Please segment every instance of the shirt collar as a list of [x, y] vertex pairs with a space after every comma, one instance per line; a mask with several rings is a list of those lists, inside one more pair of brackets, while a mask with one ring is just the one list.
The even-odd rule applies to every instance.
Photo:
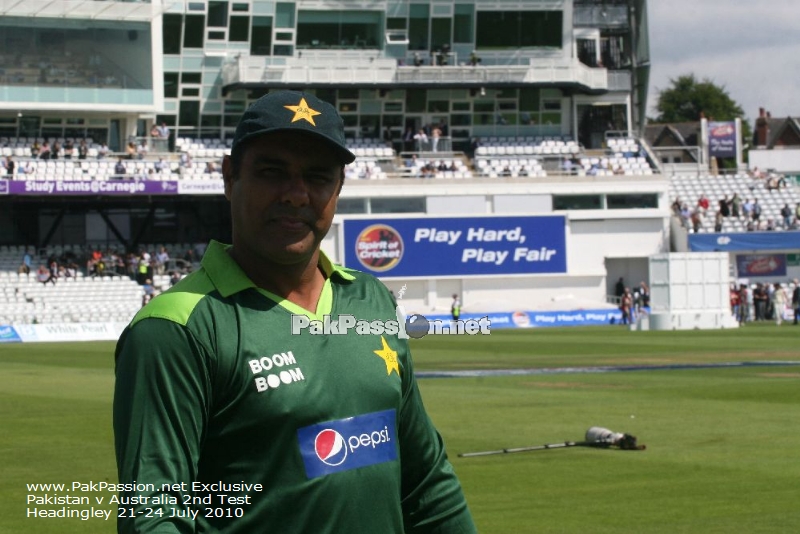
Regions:
[[[212, 240], [209, 244], [201, 262], [201, 266], [206, 272], [214, 285], [222, 296], [226, 297], [250, 288], [257, 288], [231, 256], [228, 252], [231, 246]], [[356, 278], [345, 269], [333, 263], [324, 252], [320, 250], [319, 265], [327, 279], [337, 278], [349, 282]]]

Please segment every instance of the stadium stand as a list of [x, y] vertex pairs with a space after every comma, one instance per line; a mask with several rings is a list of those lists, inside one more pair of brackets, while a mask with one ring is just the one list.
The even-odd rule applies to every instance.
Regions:
[[[785, 228], [781, 209], [788, 204], [793, 214], [800, 201], [800, 193], [792, 183], [780, 188], [768, 188], [766, 180], [755, 178], [747, 174], [717, 175], [672, 175], [670, 182], [670, 194], [673, 200], [686, 205], [690, 212], [696, 210], [701, 196], [707, 197], [710, 204], [709, 208], [703, 211], [700, 233], [714, 232], [715, 216], [719, 202], [726, 199], [730, 201], [736, 194], [744, 202], [748, 200], [758, 201], [762, 211], [758, 221], [749, 228], [750, 231], [767, 229], [768, 220], [774, 223], [773, 231], [787, 230], [796, 228]], [[722, 230], [726, 232], [741, 232], [748, 231], [748, 222], [753, 220], [742, 213], [740, 217], [729, 216], [724, 218]], [[685, 226], [690, 227], [691, 223], [686, 221]]]
[[[64, 290], [129, 289], [130, 309], [107, 308], [106, 317], [128, 316], [142, 297], [140, 281], [131, 287], [130, 276], [91, 276], [85, 262], [77, 261], [84, 276], [47, 285], [17, 273], [21, 245], [35, 244], [34, 270], [40, 262], [70, 250], [82, 258], [95, 244], [129, 254], [156, 250], [152, 243], [167, 242], [173, 258], [181, 258], [185, 242], [230, 239], [230, 213], [224, 195], [219, 163], [229, 151], [237, 122], [248, 105], [269, 91], [289, 89], [311, 92], [335, 105], [343, 119], [347, 143], [358, 159], [345, 169], [350, 184], [344, 188], [330, 252], [339, 263], [354, 244], [343, 228], [350, 219], [377, 218], [494, 217], [499, 225], [508, 217], [549, 217], [565, 222], [549, 235], [565, 232], [565, 239], [548, 245], [570, 261], [541, 273], [521, 269], [512, 283], [497, 283], [490, 269], [473, 278], [452, 272], [409, 277], [409, 304], [432, 309], [448, 305], [453, 292], [463, 293], [469, 302], [504, 302], [500, 307], [525, 309], [532, 302], [551, 302], [553, 287], [582, 299], [603, 300], [618, 271], [641, 276], [646, 256], [665, 251], [664, 228], [668, 226], [669, 184], [642, 140], [649, 66], [646, 0], [595, 1], [494, 3], [445, 0], [430, 3], [390, 0], [377, 6], [339, 0], [283, 2], [88, 2], [73, 10], [68, 0], [53, 0], [47, 9], [32, 11], [22, 1], [9, 6], [1, 22], [9, 46], [0, 59], [1, 74], [13, 80], [0, 88], [0, 175], [0, 245], [7, 245], [3, 295], [11, 294], [24, 319], [75, 321], [64, 301], [80, 295]], [[42, 159], [31, 150], [45, 143], [76, 146], [86, 141], [86, 158]], [[157, 292], [166, 286], [165, 273], [152, 277]], [[442, 260], [448, 269], [463, 262], [461, 257]], [[628, 238], [635, 253], [616, 248]], [[617, 230], [636, 219], [637, 231]], [[523, 27], [553, 28], [544, 32], [524, 32]], [[593, 251], [578, 263], [579, 248]], [[422, 130], [428, 141], [413, 138]]]
[[4, 294], [0, 303], [0, 324], [35, 324], [84, 322], [129, 321], [141, 306], [143, 293], [141, 286], [129, 278], [120, 276], [86, 277], [79, 272], [77, 277], [60, 279], [56, 284], [44, 284], [37, 280], [34, 274], [19, 274], [0, 270], [0, 290]]
[[[88, 273], [87, 261], [94, 247], [88, 249], [76, 244], [45, 247], [37, 252], [33, 246], [0, 246], [0, 324], [31, 324], [116, 321], [128, 322], [142, 305], [145, 293], [142, 285], [134, 279], [133, 269], [128, 266], [117, 268], [110, 257], [118, 255], [113, 251], [125, 249], [121, 244], [110, 244], [104, 255], [109, 266], [96, 276]], [[171, 276], [176, 269], [180, 278], [198, 266], [197, 262], [185, 260], [188, 251], [200, 251], [204, 244], [141, 244], [141, 251], [148, 251], [153, 259], [152, 266], [158, 271], [149, 275], [156, 295], [171, 286]], [[52, 283], [48, 276], [37, 276], [37, 267], [48, 265], [54, 259], [59, 266], [73, 266], [71, 274], [62, 271]], [[159, 266], [155, 263], [156, 252], [163, 246], [174, 255], [167, 265]], [[23, 258], [27, 251], [30, 255], [31, 268], [29, 273], [22, 272]]]

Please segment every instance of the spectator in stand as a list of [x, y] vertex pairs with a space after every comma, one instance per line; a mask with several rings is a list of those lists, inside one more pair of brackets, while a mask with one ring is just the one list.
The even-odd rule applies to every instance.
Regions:
[[706, 196], [705, 194], [701, 194], [700, 198], [698, 200], [697, 206], [703, 210], [704, 212], [708, 210], [710, 205], [709, 200]]
[[778, 182], [776, 176], [773, 174], [769, 174], [771, 175], [768, 175], [765, 181], [765, 188], [769, 191], [775, 190], [780, 188], [779, 187]]
[[127, 170], [123, 162], [123, 158], [120, 156], [117, 163], [115, 165], [113, 178], [118, 179], [123, 179], [127, 173]]
[[140, 285], [144, 285], [145, 281], [148, 279], [152, 279], [152, 269], [150, 263], [150, 255], [146, 251], [142, 251], [138, 259], [138, 262], [136, 280]]
[[132, 280], [136, 279], [138, 268], [138, 257], [132, 252], [128, 252], [125, 257], [125, 265], [127, 274]]
[[137, 159], [142, 160], [147, 156], [149, 150], [146, 139], [142, 139], [139, 144], [136, 148], [136, 155]]
[[683, 227], [688, 229], [690, 226], [691, 212], [688, 207], [688, 205], [684, 203], [681, 208], [680, 214], [681, 222]]
[[170, 136], [170, 129], [167, 125], [166, 122], [162, 122], [160, 127], [158, 129], [159, 137], [163, 139], [168, 139]]
[[153, 138], [160, 138], [161, 136], [159, 129], [159, 126], [155, 123], [154, 123], [150, 131], [150, 137]]
[[563, 172], [570, 175], [573, 174], [573, 163], [571, 158], [567, 156], [564, 156], [561, 163], [561, 168]]
[[799, 225], [800, 227], [800, 202], [796, 203], [795, 212], [794, 224], [795, 230]]
[[470, 159], [474, 159], [478, 149], [482, 146], [481, 142], [480, 137], [473, 137], [470, 142], [470, 146], [468, 155]]
[[769, 218], [767, 221], [766, 226], [766, 231], [774, 231], [776, 228], [773, 219]]
[[409, 125], [406, 129], [402, 136], [403, 146], [403, 152], [409, 152], [414, 150], [414, 134], [413, 129]]
[[131, 160], [136, 159], [137, 152], [137, 148], [134, 142], [132, 141], [127, 144], [125, 153], [126, 153], [125, 159]]
[[702, 221], [703, 223], [701, 211], [700, 209], [695, 209], [691, 214], [691, 220], [692, 226], [694, 233], [699, 233], [702, 226]]
[[469, 64], [474, 67], [478, 65], [482, 60], [477, 54], [478, 53], [474, 50], [470, 53], [469, 60]]
[[189, 169], [192, 168], [193, 164], [191, 156], [187, 151], [183, 151], [180, 156], [179, 163], [179, 169], [182, 175], [184, 173]]
[[151, 279], [146, 279], [142, 287], [143, 291], [142, 304], [143, 308], [155, 295], [155, 289]]
[[674, 214], [680, 216], [682, 209], [682, 204], [679, 198], [680, 197], [676, 197], [673, 203], [672, 202], [671, 208]]
[[730, 216], [730, 202], [726, 194], [723, 199], [719, 200], [719, 209], [723, 217], [727, 217]]
[[78, 158], [79, 160], [83, 160], [87, 159], [88, 153], [88, 146], [85, 140], [86, 139], [81, 139], [81, 140], [78, 147]]
[[209, 174], [209, 175], [213, 173], [218, 172], [218, 170], [215, 163], [211, 161], [210, 161], [206, 163], [206, 166], [204, 170], [204, 174]]
[[38, 155], [38, 158], [42, 160], [51, 160], [51, 150], [49, 142], [45, 141], [42, 145]]
[[788, 205], [788, 203], [785, 203], [783, 208], [780, 211], [780, 213], [783, 218], [783, 223], [784, 229], [788, 230], [792, 225], [793, 211]]
[[37, 271], [36, 275], [38, 281], [44, 284], [51, 282], [55, 285], [56, 283], [56, 277], [51, 276], [50, 272], [47, 267], [43, 264], [41, 264]]
[[59, 273], [59, 266], [57, 260], [55, 256], [51, 256], [48, 260], [49, 272], [54, 284], [58, 277]]
[[158, 161], [154, 164], [154, 168], [156, 172], [161, 173], [169, 169], [169, 165], [168, 164], [164, 159], [163, 157], [160, 157]]
[[104, 141], [98, 148], [97, 159], [100, 160], [105, 158], [110, 152], [110, 150], [108, 146]]
[[19, 270], [20, 273], [29, 274], [32, 268], [32, 257], [29, 251], [26, 250], [23, 256], [22, 263]]
[[3, 166], [6, 170], [6, 175], [13, 179], [15, 168], [15, 163], [11, 156], [7, 156], [2, 162]]
[[422, 128], [413, 136], [416, 141], [416, 150], [421, 152], [422, 151], [426, 151], [428, 147], [428, 136]]
[[166, 263], [169, 261], [170, 257], [165, 246], [161, 246], [159, 251], [156, 255], [157, 269], [158, 274], [163, 274], [165, 270]]
[[741, 197], [739, 197], [738, 193], [734, 193], [733, 197], [730, 202], [731, 210], [731, 215], [734, 217], [739, 218], [741, 213], [742, 201]]
[[751, 199], [746, 199], [742, 206], [742, 213], [745, 219], [748, 220], [752, 218], [753, 203], [749, 200]]
[[170, 278], [170, 287], [171, 287], [178, 283], [181, 279], [181, 274], [177, 271], [173, 271]]
[[68, 139], [65, 141], [64, 148], [64, 159], [72, 159], [72, 158], [74, 154], [74, 143], [72, 139]]
[[714, 232], [717, 233], [721, 233], [723, 228], [723, 223], [724, 219], [721, 213], [718, 209], [715, 215], [715, 221]]
[[62, 148], [59, 142], [55, 141], [52, 146], [50, 159], [56, 160], [60, 158]]
[[431, 143], [432, 151], [434, 152], [438, 152], [438, 146], [442, 133], [440, 128], [437, 124], [432, 127]]
[[759, 223], [760, 225], [759, 221], [762, 211], [760, 204], [758, 203], [758, 199], [755, 199], [753, 204], [752, 211], [752, 219], [758, 229]]
[[35, 159], [39, 158], [41, 151], [41, 146], [39, 142], [38, 141], [34, 141], [30, 147], [31, 157]]

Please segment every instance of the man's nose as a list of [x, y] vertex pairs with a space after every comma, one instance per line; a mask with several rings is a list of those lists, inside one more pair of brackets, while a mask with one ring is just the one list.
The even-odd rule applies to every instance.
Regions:
[[304, 205], [308, 203], [309, 199], [308, 185], [304, 179], [302, 173], [294, 171], [288, 171], [288, 176], [283, 185], [284, 185], [282, 193], [282, 201], [294, 205]]

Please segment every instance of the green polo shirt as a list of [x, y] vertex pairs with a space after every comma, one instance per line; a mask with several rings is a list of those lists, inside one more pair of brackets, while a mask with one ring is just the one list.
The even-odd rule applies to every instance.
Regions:
[[396, 320], [394, 299], [382, 283], [370, 275], [334, 265], [322, 254], [319, 263], [327, 278], [316, 310], [308, 311], [254, 285], [219, 243], [211, 242], [200, 268], [143, 308], [122, 335], [117, 346], [114, 427], [120, 484], [131, 484], [121, 496], [118, 532], [333, 533], [466, 533], [475, 531], [464, 497], [440, 438], [423, 407], [406, 341], [381, 326]]

